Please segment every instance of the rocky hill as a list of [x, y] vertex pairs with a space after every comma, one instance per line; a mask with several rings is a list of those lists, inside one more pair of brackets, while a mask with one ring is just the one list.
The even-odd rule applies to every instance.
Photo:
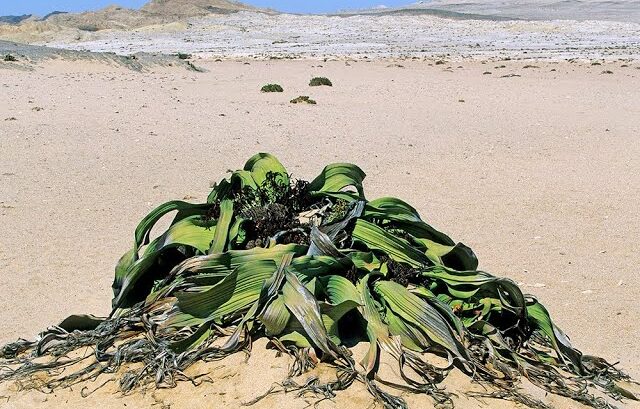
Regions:
[[53, 12], [42, 18], [31, 16], [9, 16], [0, 18], [0, 40], [14, 41], [27, 43], [38, 42], [46, 42], [56, 39], [64, 38], [77, 41], [89, 39], [92, 33], [104, 30], [129, 30], [149, 26], [170, 24], [183, 26], [186, 19], [192, 17], [204, 16], [212, 14], [228, 14], [245, 10], [259, 10], [253, 7], [237, 2], [225, 0], [152, 0], [138, 10], [113, 5], [100, 10], [80, 13]]
[[4, 23], [7, 24], [17, 24], [24, 20], [28, 19], [33, 16], [30, 14], [26, 14], [24, 15], [16, 16], [10, 15], [12, 16], [0, 16], [0, 24]]
[[152, 0], [141, 8], [141, 12], [153, 15], [170, 16], [180, 16], [184, 17], [201, 16], [211, 14], [225, 14], [235, 12], [242, 10], [255, 10], [255, 8], [238, 2], [223, 0]]

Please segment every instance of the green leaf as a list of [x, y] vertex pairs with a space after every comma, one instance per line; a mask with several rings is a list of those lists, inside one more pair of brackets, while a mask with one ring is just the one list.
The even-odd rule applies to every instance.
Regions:
[[221, 182], [214, 185], [207, 199], [207, 203], [213, 204], [217, 201], [227, 198], [231, 190], [231, 184], [225, 178]]
[[119, 260], [115, 268], [115, 273], [114, 280], [112, 284], [112, 289], [114, 296], [114, 298], [118, 296], [122, 288], [123, 282], [133, 265], [137, 259], [136, 249], [132, 247], [132, 249], [125, 253]]
[[170, 349], [176, 353], [180, 353], [192, 350], [196, 348], [201, 344], [207, 340], [212, 334], [211, 328], [209, 324], [202, 324], [195, 332], [188, 337], [182, 340], [175, 342], [170, 345]]
[[91, 315], [71, 315], [62, 321], [58, 326], [59, 327], [68, 332], [79, 331], [84, 331], [95, 330], [99, 325], [105, 321], [105, 318], [98, 317]]
[[343, 272], [352, 267], [351, 261], [345, 257], [338, 259], [328, 256], [310, 256], [306, 255], [304, 256], [294, 258], [288, 270], [296, 275], [302, 282], [307, 282], [313, 279], [313, 278], [329, 274], [334, 274]]
[[449, 236], [435, 229], [423, 221], [416, 210], [411, 206], [405, 202], [399, 199], [391, 197], [383, 197], [372, 201], [368, 203], [363, 214], [363, 218], [370, 221], [376, 219], [378, 220], [392, 222], [392, 227], [400, 228], [417, 237], [429, 239], [441, 244], [453, 246], [455, 243]]
[[398, 346], [391, 339], [388, 326], [383, 321], [380, 315], [379, 308], [374, 299], [369, 288], [369, 280], [371, 276], [368, 274], [359, 281], [357, 287], [361, 300], [359, 310], [366, 323], [366, 332], [370, 343], [368, 351], [361, 363], [365, 370], [365, 375], [369, 378], [373, 377], [375, 367], [377, 366], [379, 355], [379, 348], [382, 347], [398, 359], [402, 353]]
[[307, 348], [311, 347], [311, 344], [307, 337], [296, 331], [290, 332], [278, 338], [284, 344], [292, 344], [300, 348]]
[[139, 224], [135, 231], [134, 253], [135, 253], [137, 259], [137, 253], [140, 246], [149, 242], [149, 235], [154, 225], [165, 215], [173, 211], [179, 211], [183, 212], [204, 210], [208, 209], [211, 205], [207, 203], [203, 204], [192, 204], [182, 201], [170, 201], [159, 206], [150, 212]]
[[159, 256], [168, 249], [180, 246], [187, 246], [204, 253], [209, 247], [210, 243], [214, 236], [216, 228], [201, 225], [200, 216], [190, 216], [175, 223], [164, 233], [150, 244], [145, 250], [141, 258], [130, 264], [132, 254], [127, 253], [118, 268], [123, 269], [128, 266], [126, 272], [121, 271], [117, 274], [113, 286], [114, 292], [113, 309], [128, 305], [133, 302], [143, 300], [147, 294], [136, 294], [136, 285], [145, 274], [154, 274], [153, 267]]
[[366, 175], [360, 168], [355, 165], [346, 163], [337, 163], [326, 166], [323, 170], [309, 185], [309, 190], [311, 194], [326, 193], [332, 193], [339, 192], [345, 188], [350, 187], [355, 187], [361, 199], [364, 198], [362, 183]]
[[265, 327], [265, 331], [268, 336], [277, 336], [284, 330], [291, 317], [291, 315], [286, 307], [283, 296], [277, 296], [258, 317], [258, 319]]
[[330, 342], [321, 317], [319, 305], [313, 295], [298, 279], [295, 274], [286, 271], [286, 282], [282, 290], [285, 304], [289, 310], [297, 319], [304, 329], [305, 333], [314, 344], [317, 347], [324, 353], [330, 356], [337, 357], [330, 346]]
[[441, 244], [431, 240], [412, 237], [412, 240], [416, 242], [434, 264], [439, 264], [457, 270], [466, 271], [475, 270], [478, 266], [478, 260], [473, 252], [468, 247], [461, 243], [451, 246]]
[[199, 291], [193, 288], [188, 291], [175, 293], [178, 300], [177, 306], [180, 311], [199, 318], [208, 318], [218, 321], [226, 315], [236, 313], [255, 301], [259, 298], [264, 281], [271, 277], [276, 270], [276, 264], [271, 260], [263, 260], [245, 263], [239, 266], [230, 274], [221, 281], [213, 286]]
[[240, 189], [247, 187], [253, 189], [257, 189], [258, 185], [254, 179], [251, 171], [245, 170], [238, 170], [233, 172], [230, 178], [231, 185], [235, 187], [239, 185]]
[[581, 374], [584, 370], [581, 352], [573, 348], [568, 338], [552, 321], [546, 308], [535, 299], [530, 299], [526, 306], [527, 315], [534, 328], [542, 332], [549, 340], [563, 362], [568, 365], [572, 364]]
[[331, 239], [328, 235], [321, 231], [315, 226], [312, 226], [311, 230], [310, 239], [310, 244], [309, 249], [307, 254], [311, 256], [330, 256], [336, 258], [341, 258], [342, 256], [339, 251], [333, 243]]
[[454, 313], [449, 304], [446, 303], [437, 298], [432, 292], [421, 286], [417, 286], [412, 292], [418, 295], [426, 301], [440, 313], [456, 331], [459, 338], [463, 340], [464, 334], [464, 326], [458, 317]]
[[406, 263], [414, 267], [419, 267], [429, 264], [430, 262], [426, 255], [412, 247], [407, 241], [397, 237], [374, 224], [358, 218], [355, 224], [352, 234], [353, 239], [361, 242], [371, 249], [383, 251], [389, 255], [393, 260]]
[[414, 324], [427, 335], [430, 340], [440, 345], [450, 352], [464, 361], [468, 361], [468, 356], [459, 340], [458, 341], [451, 328], [437, 310], [426, 302], [410, 292], [407, 288], [397, 283], [389, 281], [377, 281], [374, 286], [375, 291], [382, 297], [394, 313], [401, 317], [406, 321]]
[[493, 276], [483, 271], [458, 271], [447, 268], [443, 266], [433, 266], [422, 271], [422, 275], [427, 278], [445, 283], [450, 293], [454, 298], [458, 298], [475, 302], [480, 301], [476, 295], [481, 293], [483, 298], [491, 297], [499, 299], [501, 306], [511, 311], [522, 319], [526, 319], [525, 314], [525, 297], [519, 288], [512, 280]]
[[346, 278], [340, 275], [329, 275], [331, 276], [320, 277], [319, 280], [322, 284], [324, 288], [324, 291], [332, 304], [340, 304], [348, 301], [352, 301], [359, 305], [361, 299], [360, 294], [354, 285]]
[[293, 253], [297, 258], [293, 260], [299, 262], [301, 261], [299, 256], [306, 254], [308, 247], [303, 245], [291, 244], [281, 244], [268, 248], [255, 248], [247, 250], [230, 250], [226, 252], [196, 257], [193, 257], [176, 266], [170, 274], [172, 279], [184, 275], [201, 275], [223, 273], [229, 273], [240, 265], [256, 261], [270, 260], [279, 265], [283, 257], [289, 253]]
[[230, 226], [233, 216], [233, 200], [225, 199], [220, 204], [220, 215], [217, 222], [213, 241], [209, 250], [209, 254], [222, 253], [225, 249], [229, 233]]
[[347, 300], [337, 304], [333, 304], [322, 302], [319, 303], [323, 324], [326, 329], [328, 336], [336, 345], [340, 345], [342, 341], [339, 337], [339, 322], [342, 317], [349, 312], [355, 309], [360, 305], [359, 302], [352, 300]]
[[431, 343], [420, 331], [397, 316], [391, 309], [387, 308], [385, 311], [385, 319], [388, 325], [389, 330], [392, 335], [400, 337], [403, 346], [411, 350], [418, 352], [423, 352]]
[[358, 269], [365, 270], [371, 272], [375, 270], [379, 270], [381, 268], [382, 264], [379, 259], [375, 256], [373, 252], [369, 252], [353, 251], [346, 255]]
[[276, 181], [284, 185], [289, 185], [289, 180], [288, 173], [284, 167], [275, 156], [267, 153], [258, 153], [249, 159], [244, 166], [244, 171], [250, 171], [255, 183], [260, 187], [266, 179], [266, 175], [271, 172], [277, 175]]

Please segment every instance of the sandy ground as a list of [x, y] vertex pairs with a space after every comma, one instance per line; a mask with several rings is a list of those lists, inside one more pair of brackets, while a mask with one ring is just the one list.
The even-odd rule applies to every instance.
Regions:
[[[205, 200], [210, 182], [220, 179], [228, 168], [238, 168], [256, 151], [274, 152], [296, 177], [311, 178], [329, 161], [357, 162], [369, 175], [365, 183], [369, 199], [388, 194], [406, 199], [420, 211], [425, 220], [475, 249], [483, 269], [515, 279], [527, 290], [538, 295], [580, 349], [616, 361], [638, 379], [640, 375], [638, 250], [640, 182], [640, 63], [602, 65], [534, 63], [538, 68], [523, 68], [524, 62], [468, 62], [431, 65], [426, 62], [401, 62], [402, 68], [389, 62], [227, 61], [200, 63], [210, 71], [201, 73], [162, 68], [148, 74], [93, 64], [53, 62], [33, 71], [0, 70], [0, 267], [3, 280], [0, 301], [0, 343], [32, 335], [72, 313], [108, 314], [113, 267], [121, 254], [130, 247], [137, 222], [153, 207], [167, 200], [189, 196], [195, 201]], [[265, 341], [258, 341], [247, 364], [240, 353], [218, 363], [199, 365], [194, 372], [207, 372], [217, 381], [196, 388], [185, 382], [176, 389], [119, 397], [112, 382], [86, 399], [80, 396], [81, 387], [53, 394], [15, 393], [12, 386], [0, 385], [0, 408], [152, 407], [156, 408], [237, 407], [285, 376], [289, 360], [264, 349]], [[372, 408], [372, 400], [360, 384], [318, 407]], [[257, 404], [255, 408], [304, 408], [314, 400], [276, 394]], [[335, 87], [308, 88], [312, 75], [329, 76]], [[261, 94], [258, 89], [267, 82], [278, 82], [286, 88], [283, 94]], [[297, 95], [309, 95], [319, 102], [316, 106], [292, 105], [288, 101]], [[453, 391], [466, 391], [466, 382], [455, 372], [448, 383]], [[413, 408], [432, 406], [429, 398], [407, 396]], [[545, 400], [561, 408], [581, 407], [552, 396]], [[458, 407], [477, 408], [480, 402], [460, 396]], [[511, 408], [511, 403], [487, 401], [483, 406]]]

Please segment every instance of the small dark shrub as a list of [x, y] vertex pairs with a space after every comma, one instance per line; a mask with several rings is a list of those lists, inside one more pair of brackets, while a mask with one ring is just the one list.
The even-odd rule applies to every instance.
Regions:
[[16, 62], [17, 60], [13, 55], [9, 54], [7, 54], [6, 56], [5, 54], [4, 61], [7, 62]]
[[283, 92], [283, 87], [278, 84], [266, 84], [261, 88], [261, 92]]
[[177, 55], [179, 59], [184, 60], [191, 58], [191, 55], [186, 53], [178, 53]]
[[328, 78], [324, 77], [316, 77], [312, 78], [309, 84], [311, 86], [332, 86], [332, 83]]
[[78, 27], [79, 30], [89, 32], [95, 32], [99, 31], [99, 27], [95, 25], [91, 24], [87, 24], [89, 25], [82, 25]]
[[311, 100], [309, 96], [300, 96], [296, 98], [295, 98], [290, 101], [290, 103], [297, 104], [299, 103], [316, 104], [316, 101], [312, 99]]

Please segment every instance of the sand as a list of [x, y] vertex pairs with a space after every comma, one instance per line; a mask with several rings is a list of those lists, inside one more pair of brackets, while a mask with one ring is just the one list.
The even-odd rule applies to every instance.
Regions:
[[[186, 197], [195, 202], [205, 200], [210, 182], [222, 178], [228, 168], [238, 168], [256, 151], [273, 152], [297, 178], [312, 178], [329, 161], [347, 161], [359, 164], [368, 174], [365, 184], [370, 199], [387, 194], [404, 198], [418, 209], [425, 220], [475, 249], [483, 269], [515, 279], [525, 290], [538, 296], [579, 349], [620, 363], [636, 379], [640, 378], [638, 279], [640, 223], [636, 207], [640, 198], [640, 64], [613, 62], [602, 65], [540, 62], [525, 70], [521, 61], [490, 62], [466, 61], [435, 65], [429, 62], [259, 61], [199, 61], [208, 73], [161, 67], [145, 73], [93, 63], [49, 61], [31, 71], [0, 69], [0, 268], [3, 278], [0, 307], [0, 344], [35, 333], [73, 313], [108, 314], [113, 267], [120, 255], [130, 247], [137, 222], [152, 208], [167, 200]], [[83, 399], [80, 387], [51, 394], [14, 392], [14, 386], [0, 385], [0, 408], [151, 407], [155, 408], [236, 407], [258, 395], [286, 375], [289, 360], [266, 348], [262, 339], [255, 344], [248, 364], [242, 354], [193, 368], [194, 373], [207, 372], [216, 381], [196, 387], [184, 382], [175, 389], [119, 396], [113, 383]], [[373, 408], [372, 399], [360, 384], [318, 407]], [[263, 400], [255, 408], [303, 408], [315, 400], [279, 394]], [[458, 407], [515, 407], [510, 403], [488, 400], [484, 404], [460, 395]], [[308, 80], [313, 75], [329, 76], [335, 87], [308, 88]], [[447, 383], [452, 391], [462, 392], [471, 387], [458, 372]], [[284, 94], [262, 94], [259, 88], [268, 81], [283, 84]], [[308, 94], [319, 103], [314, 106], [289, 104], [290, 98]], [[413, 408], [432, 406], [429, 397], [406, 396]], [[554, 396], [545, 400], [561, 408], [581, 407]], [[101, 381], [87, 386], [92, 391]]]

